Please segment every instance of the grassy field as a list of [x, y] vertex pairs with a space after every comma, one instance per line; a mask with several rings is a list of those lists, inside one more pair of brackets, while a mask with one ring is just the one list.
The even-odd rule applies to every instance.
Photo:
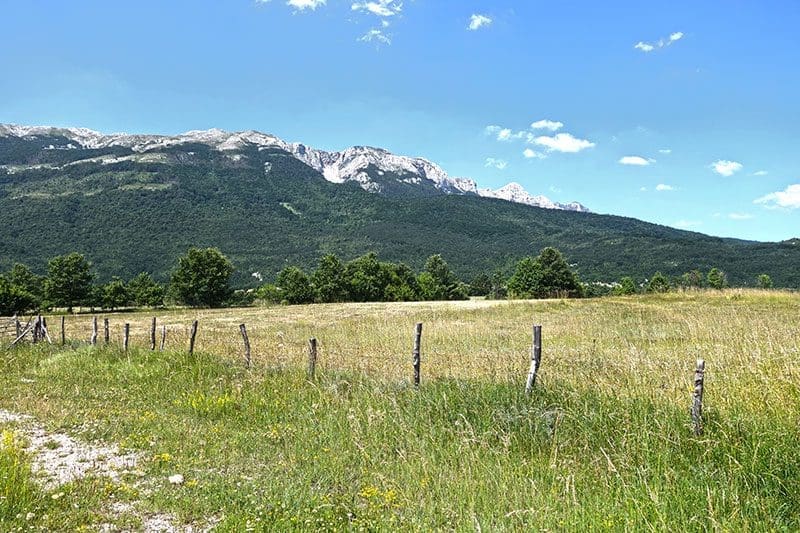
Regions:
[[[111, 443], [140, 457], [139, 464], [116, 480], [91, 475], [54, 488], [32, 482], [24, 422], [0, 419], [0, 530], [99, 528], [100, 524], [147, 529], [153, 516], [166, 516], [176, 526], [214, 527], [220, 531], [261, 530], [630, 530], [799, 530], [800, 518], [800, 296], [777, 292], [728, 291], [575, 301], [356, 304], [161, 312], [155, 316], [168, 328], [166, 352], [149, 351], [149, 313], [111, 314], [111, 345], [90, 347], [91, 316], [66, 317], [67, 347], [43, 345], [0, 351], [0, 409], [31, 416], [49, 432], [67, 434], [86, 443]], [[695, 359], [706, 359], [705, 434], [694, 437], [688, 415]], [[543, 325], [544, 346], [538, 386], [529, 398], [523, 394], [534, 322]], [[410, 387], [413, 325], [423, 321], [421, 388]], [[320, 349], [317, 381], [304, 378], [307, 338], [317, 337]], [[244, 369], [238, 323], [247, 324], [253, 350], [253, 368]], [[187, 356], [189, 324], [196, 318], [200, 324], [195, 356]], [[131, 323], [131, 351], [121, 352], [121, 330], [123, 322]], [[58, 320], [49, 319], [51, 337], [58, 337]], [[184, 483], [169, 483], [168, 476], [182, 474]]]

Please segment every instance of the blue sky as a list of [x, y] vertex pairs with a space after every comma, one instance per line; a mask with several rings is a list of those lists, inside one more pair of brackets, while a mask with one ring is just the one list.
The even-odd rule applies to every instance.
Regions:
[[617, 214], [716, 235], [762, 240], [800, 238], [800, 1], [555, 2], [495, 0], [311, 0], [139, 1], [135, 2], [0, 0], [3, 42], [0, 58], [0, 122], [90, 127], [99, 131], [173, 134], [192, 129], [259, 130], [324, 149], [340, 149], [353, 145], [381, 146], [399, 154], [424, 156], [454, 175], [475, 178], [480, 186], [497, 187], [511, 181], [558, 201], [578, 200], [596, 212]]

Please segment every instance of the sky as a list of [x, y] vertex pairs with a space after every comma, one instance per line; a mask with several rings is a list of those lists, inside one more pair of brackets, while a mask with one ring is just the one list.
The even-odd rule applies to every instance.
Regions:
[[579, 201], [595, 212], [620, 215], [718, 236], [771, 241], [800, 236], [800, 1], [547, 2], [535, 0], [194, 0], [118, 2], [88, 1], [0, 0], [3, 40], [0, 55], [0, 123], [86, 127], [103, 132], [175, 134], [194, 129], [257, 130], [322, 149], [338, 150], [355, 145], [379, 146], [398, 154], [424, 157], [442, 166], [452, 176], [475, 178], [480, 186], [496, 188], [515, 180], [531, 192], [562, 202]]

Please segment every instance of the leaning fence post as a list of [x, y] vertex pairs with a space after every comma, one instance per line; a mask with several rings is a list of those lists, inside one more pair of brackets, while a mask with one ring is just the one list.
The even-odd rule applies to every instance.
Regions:
[[421, 347], [422, 323], [417, 323], [415, 327], [415, 332], [413, 350], [412, 354], [413, 358], [414, 376], [414, 386], [419, 388], [420, 380], [421, 355], [420, 351]]
[[244, 345], [244, 354], [245, 364], [246, 368], [250, 368], [251, 364], [251, 349], [249, 340], [245, 325], [243, 322], [239, 327], [243, 339]]
[[691, 415], [693, 423], [695, 435], [701, 435], [703, 431], [702, 408], [704, 388], [704, 379], [705, 363], [703, 359], [697, 359], [696, 368], [694, 378], [694, 385], [693, 398], [691, 410]]
[[61, 333], [61, 342], [62, 346], [65, 345], [66, 340], [65, 335], [65, 316], [62, 315], [60, 319]]
[[541, 359], [542, 331], [542, 325], [534, 325], [533, 330], [533, 344], [531, 358], [531, 363], [525, 390], [526, 394], [530, 394], [535, 384], [537, 374]]
[[189, 355], [193, 355], [195, 345], [195, 341], [198, 327], [198, 321], [194, 320], [191, 327], [190, 339], [189, 350]]
[[167, 329], [166, 328], [166, 324], [162, 325], [161, 337], [160, 346], [160, 351], [164, 351], [166, 336]]
[[315, 372], [317, 357], [317, 338], [310, 338], [308, 344], [308, 368], [307, 372], [309, 381], [313, 381], [315, 377]]
[[110, 331], [109, 320], [108, 318], [104, 318], [103, 322], [104, 334], [104, 344], [109, 344], [110, 340]]
[[97, 317], [93, 315], [92, 324], [92, 335], [90, 341], [91, 345], [96, 345], [97, 343], [98, 328], [97, 321]]
[[130, 324], [125, 322], [124, 327], [123, 348], [123, 349], [126, 353], [128, 350], [129, 344]]
[[150, 347], [151, 351], [154, 351], [156, 346], [156, 317], [152, 318], [150, 333]]

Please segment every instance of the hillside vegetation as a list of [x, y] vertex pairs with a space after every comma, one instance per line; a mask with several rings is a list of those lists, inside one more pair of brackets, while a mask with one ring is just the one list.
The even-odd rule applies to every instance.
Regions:
[[66, 139], [41, 137], [29, 140], [2, 137], [0, 145], [0, 209], [4, 214], [4, 230], [0, 235], [0, 270], [7, 270], [17, 260], [42, 273], [49, 258], [76, 250], [93, 260], [102, 281], [115, 276], [128, 279], [144, 270], [164, 282], [178, 257], [190, 246], [217, 246], [237, 267], [235, 285], [252, 284], [254, 271], [271, 280], [286, 264], [311, 267], [319, 257], [333, 252], [346, 261], [373, 251], [386, 260], [406, 263], [418, 271], [428, 256], [440, 253], [463, 280], [501, 268], [509, 276], [516, 261], [551, 245], [562, 251], [584, 281], [614, 281], [628, 275], [641, 280], [658, 271], [673, 277], [695, 269], [722, 268], [733, 285], [754, 285], [757, 276], [766, 272], [779, 287], [800, 287], [800, 247], [792, 243], [760, 243], [717, 238], [620, 217], [537, 208], [489, 198], [402, 191], [381, 195], [368, 193], [353, 183], [336, 184], [326, 181], [321, 174], [281, 150], [250, 147], [223, 153], [201, 144], [188, 144], [137, 154], [119, 147], [96, 150], [44, 150], [51, 144], [66, 144]]
[[[64, 431], [87, 442], [115, 443], [140, 457], [138, 465], [116, 482], [91, 476], [51, 489], [33, 486], [14, 440], [25, 434], [24, 422], [0, 422], [8, 437], [0, 450], [0, 469], [16, 465], [10, 492], [21, 497], [0, 501], [0, 529], [32, 527], [73, 529], [107, 523], [136, 528], [157, 513], [178, 524], [217, 525], [219, 531], [262, 530], [797, 530], [800, 526], [800, 455], [795, 407], [800, 401], [800, 297], [774, 292], [717, 291], [594, 300], [367, 304], [338, 304], [192, 312], [166, 312], [156, 317], [168, 330], [166, 352], [148, 351], [149, 314], [111, 314], [112, 344], [89, 347], [90, 316], [66, 317], [68, 347], [42, 345], [0, 352], [0, 408], [35, 416], [50, 432]], [[694, 437], [688, 415], [695, 358], [706, 359], [705, 434]], [[531, 397], [522, 392], [528, 364], [532, 321], [544, 325], [544, 347], [539, 379]], [[412, 331], [416, 321], [423, 322], [421, 387], [410, 387]], [[313, 335], [320, 342], [316, 381], [305, 379], [306, 340]], [[244, 369], [238, 323], [247, 323], [253, 349], [253, 367]], [[186, 355], [188, 325], [196, 318], [200, 324], [194, 358]], [[123, 321], [131, 324], [133, 348], [126, 354], [119, 347]]]

